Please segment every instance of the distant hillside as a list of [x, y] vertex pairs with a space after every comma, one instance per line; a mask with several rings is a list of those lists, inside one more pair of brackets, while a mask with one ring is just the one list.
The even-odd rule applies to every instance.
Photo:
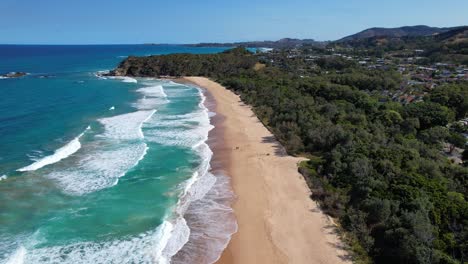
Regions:
[[187, 44], [187, 46], [204, 47], [208, 46], [213, 47], [226, 47], [243, 46], [257, 48], [263, 47], [268, 48], [291, 48], [306, 45], [321, 46], [325, 46], [328, 42], [322, 42], [311, 39], [300, 39], [288, 38], [284, 38], [277, 41], [255, 41], [245, 42], [223, 43], [205, 43], [191, 44]]
[[416, 26], [408, 26], [396, 28], [371, 28], [338, 40], [339, 42], [343, 42], [359, 40], [378, 37], [385, 37], [398, 38], [405, 37], [428, 36], [443, 33], [457, 28], [459, 27], [444, 28], [432, 27], [421, 25]]
[[464, 42], [468, 41], [468, 26], [461, 26], [463, 27], [458, 27], [452, 30], [442, 33], [439, 34], [435, 36], [435, 39], [440, 41], [444, 41], [448, 43], [454, 43], [462, 41]]
[[[418, 49], [423, 51], [420, 55], [428, 58], [432, 62], [453, 62], [468, 65], [468, 26], [462, 26], [451, 28], [432, 28], [424, 27], [427, 29], [418, 31], [413, 27], [404, 27], [407, 28], [412, 28], [412, 31], [406, 30], [406, 34], [413, 34], [411, 35], [399, 36], [398, 30], [387, 30], [386, 32], [394, 34], [389, 36], [375, 36], [364, 38], [352, 38], [358, 34], [362, 37], [365, 36], [360, 33], [335, 42], [331, 44], [332, 48], [341, 46], [352, 47], [360, 49], [366, 49], [369, 51], [383, 52], [409, 50], [414, 50]], [[437, 33], [426, 34], [434, 31], [440, 31]]]

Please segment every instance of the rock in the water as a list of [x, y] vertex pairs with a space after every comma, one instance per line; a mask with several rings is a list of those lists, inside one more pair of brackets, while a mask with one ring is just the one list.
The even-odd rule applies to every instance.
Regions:
[[28, 74], [24, 72], [10, 72], [5, 74], [0, 75], [0, 77], [7, 78], [17, 78], [22, 77]]

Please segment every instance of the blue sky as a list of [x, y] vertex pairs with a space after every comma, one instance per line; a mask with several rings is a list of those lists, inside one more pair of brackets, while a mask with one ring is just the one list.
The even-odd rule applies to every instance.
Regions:
[[447, 26], [468, 25], [468, 0], [395, 0], [391, 1], [365, 0], [265, 0], [180, 0], [174, 1], [142, 0], [0, 0], [0, 43], [33, 44], [83, 44], [168, 43], [226, 42], [252, 40], [274, 40], [285, 37], [304, 38], [313, 38], [319, 40], [334, 40], [370, 27], [391, 27], [424, 24], [434, 26]]

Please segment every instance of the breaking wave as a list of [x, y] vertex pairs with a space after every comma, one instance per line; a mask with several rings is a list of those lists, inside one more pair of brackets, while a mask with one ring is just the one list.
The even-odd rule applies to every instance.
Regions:
[[81, 144], [79, 140], [90, 127], [88, 126], [85, 131], [68, 143], [62, 147], [56, 150], [53, 154], [40, 159], [28, 166], [16, 170], [22, 172], [29, 171], [34, 171], [43, 167], [57, 162], [68, 157], [76, 152], [81, 148]]
[[55, 170], [45, 176], [56, 181], [58, 186], [62, 188], [65, 192], [74, 195], [81, 195], [116, 185], [119, 178], [123, 176], [142, 159], [146, 154], [148, 147], [143, 141], [142, 124], [148, 120], [155, 112], [155, 110], [149, 111], [139, 111], [102, 119], [98, 121], [104, 125], [104, 133], [96, 135], [96, 139], [93, 145], [87, 149], [86, 154], [77, 161], [76, 165], [71, 167], [60, 170]]

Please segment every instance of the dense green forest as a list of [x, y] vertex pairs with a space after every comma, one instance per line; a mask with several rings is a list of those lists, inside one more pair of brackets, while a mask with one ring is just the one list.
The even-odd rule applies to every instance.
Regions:
[[[293, 60], [284, 59], [283, 67], [255, 67], [258, 58], [240, 48], [223, 54], [205, 55], [171, 55], [142, 58], [130, 58], [123, 62], [114, 73], [133, 76], [190, 75], [199, 75], [211, 77], [240, 95], [244, 102], [251, 105], [259, 118], [275, 135], [291, 154], [309, 157], [299, 168], [308, 182], [313, 194], [313, 198], [319, 201], [323, 210], [339, 220], [345, 233], [344, 238], [356, 254], [356, 262], [395, 263], [467, 263], [468, 256], [468, 168], [462, 165], [452, 164], [442, 150], [443, 143], [464, 148], [465, 139], [446, 126], [452, 121], [466, 116], [468, 111], [468, 84], [462, 82], [440, 86], [430, 92], [423, 101], [406, 105], [380, 100], [368, 91], [396, 88], [400, 77], [392, 71], [364, 71], [351, 63], [337, 63], [326, 59], [318, 62], [319, 67], [311, 77], [303, 78], [290, 69], [295, 69]], [[341, 71], [335, 74], [320, 74], [321, 69]]]

